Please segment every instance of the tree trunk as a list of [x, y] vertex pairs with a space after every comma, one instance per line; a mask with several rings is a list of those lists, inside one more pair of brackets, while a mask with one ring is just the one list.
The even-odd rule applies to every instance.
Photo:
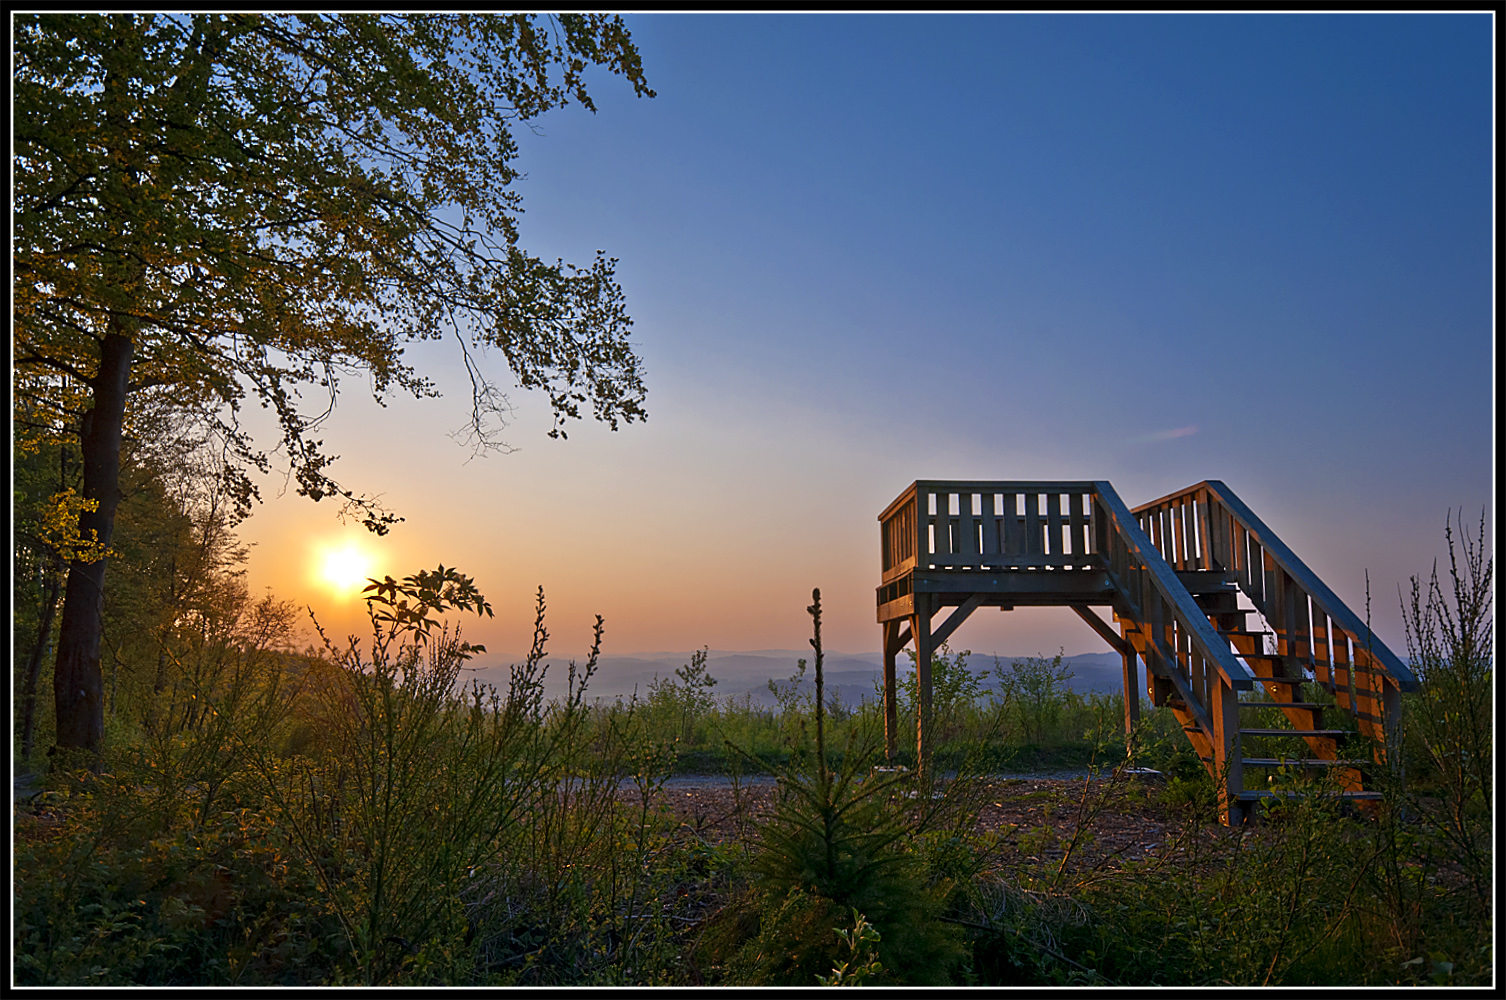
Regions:
[[[54, 695], [57, 733], [55, 749], [84, 750], [97, 755], [103, 746], [103, 683], [100, 652], [103, 623], [102, 614], [106, 558], [89, 563], [75, 560], [69, 566], [54, 675]], [[94, 538], [102, 549], [108, 546], [120, 497], [119, 474], [123, 422], [133, 344], [114, 320], [102, 342], [100, 368], [92, 384], [94, 406], [84, 418], [81, 439], [83, 498], [99, 501], [97, 510], [80, 512], [80, 538]]]
[[53, 564], [48, 567], [48, 578], [41, 618], [38, 626], [36, 642], [28, 660], [23, 690], [22, 758], [29, 767], [34, 744], [36, 705], [36, 690], [42, 663], [50, 645], [52, 626], [56, 615], [61, 579], [57, 566]]
[[[51, 635], [61, 589], [61, 560], [53, 553], [47, 556], [47, 580], [35, 643], [28, 660], [23, 687], [22, 760], [29, 768], [33, 751], [36, 717], [36, 690], [42, 664], [51, 645]], [[67, 460], [68, 452], [66, 447], [59, 447], [59, 492], [68, 486]]]

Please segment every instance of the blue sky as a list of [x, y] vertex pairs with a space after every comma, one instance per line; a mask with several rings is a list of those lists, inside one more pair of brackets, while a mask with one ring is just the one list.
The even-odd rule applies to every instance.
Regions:
[[[464, 421], [464, 382], [453, 351], [430, 343], [415, 351], [451, 397], [378, 409], [349, 397], [327, 433], [346, 480], [386, 497], [409, 521], [375, 548], [384, 570], [400, 574], [441, 560], [472, 573], [499, 611], [485, 638], [496, 650], [522, 651], [534, 586], [549, 591], [560, 648], [581, 650], [592, 613], [604, 613], [612, 651], [802, 647], [810, 587], [823, 587], [832, 649], [876, 649], [877, 513], [915, 478], [1110, 479], [1130, 506], [1209, 478], [1222, 479], [1361, 615], [1368, 568], [1378, 634], [1403, 652], [1395, 588], [1443, 554], [1445, 512], [1462, 506], [1471, 527], [1493, 499], [1493, 26], [1490, 16], [912, 16], [640, 16], [627, 19], [657, 99], [639, 101], [619, 79], [592, 77], [597, 114], [567, 108], [520, 136], [524, 246], [543, 257], [583, 261], [599, 247], [617, 258], [649, 384], [649, 422], [614, 433], [586, 425], [555, 443], [541, 402], [515, 391], [514, 454], [474, 460], [442, 436]], [[1012, 612], [967, 623], [955, 642], [984, 653], [1097, 652], [1102, 643], [1069, 614]], [[251, 576], [290, 592], [288, 538], [341, 535], [329, 511], [291, 496], [270, 500], [243, 530], [258, 546]]]

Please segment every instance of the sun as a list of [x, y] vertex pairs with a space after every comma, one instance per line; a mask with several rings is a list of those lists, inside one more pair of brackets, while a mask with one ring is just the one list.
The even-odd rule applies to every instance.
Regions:
[[343, 548], [325, 550], [323, 554], [320, 575], [322, 581], [334, 591], [343, 594], [359, 591], [364, 586], [371, 573], [371, 557], [353, 543], [347, 543]]

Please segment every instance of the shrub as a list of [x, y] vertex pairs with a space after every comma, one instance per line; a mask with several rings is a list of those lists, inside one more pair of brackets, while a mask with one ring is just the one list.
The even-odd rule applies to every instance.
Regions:
[[[941, 815], [930, 788], [915, 789], [908, 776], [885, 776], [872, 770], [879, 758], [879, 742], [871, 730], [849, 736], [839, 769], [832, 771], [826, 752], [819, 590], [814, 592], [811, 608], [815, 648], [814, 753], [799, 754], [781, 773], [781, 792], [772, 815], [759, 826], [760, 838], [751, 861], [756, 887], [739, 905], [757, 909], [756, 921], [723, 920], [748, 931], [732, 937], [735, 950], [725, 961], [733, 979], [756, 984], [810, 985], [839, 966], [842, 948], [839, 929], [857, 910], [879, 933], [876, 951], [884, 971], [877, 981], [935, 985], [946, 983], [965, 954], [958, 929], [939, 921], [948, 885], [927, 885], [918, 855], [906, 848]], [[912, 799], [900, 794], [908, 789], [917, 795]]]

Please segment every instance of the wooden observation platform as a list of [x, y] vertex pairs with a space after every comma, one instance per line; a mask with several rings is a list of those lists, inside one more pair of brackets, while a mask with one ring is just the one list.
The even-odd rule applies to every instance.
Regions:
[[[1130, 510], [1108, 482], [916, 481], [881, 513], [882, 578], [877, 591], [877, 618], [883, 629], [886, 742], [892, 759], [897, 729], [895, 688], [896, 656], [913, 641], [917, 667], [917, 756], [923, 769], [931, 754], [932, 653], [979, 607], [1068, 606], [1122, 656], [1126, 732], [1138, 722], [1137, 658], [1145, 663], [1146, 692], [1153, 705], [1170, 707], [1216, 782], [1224, 823], [1239, 823], [1258, 799], [1278, 792], [1245, 789], [1245, 770], [1289, 763], [1309, 768], [1339, 768], [1338, 784], [1345, 798], [1378, 798], [1363, 786], [1364, 762], [1338, 759], [1339, 730], [1322, 728], [1325, 705], [1303, 700], [1304, 684], [1315, 683], [1375, 742], [1377, 759], [1388, 745], [1399, 745], [1400, 693], [1416, 689], [1415, 675], [1222, 482], [1207, 481]], [[1309, 755], [1294, 761], [1242, 757], [1241, 736], [1300, 736]], [[1280, 709], [1290, 729], [1241, 728], [1241, 710], [1255, 706]], [[1254, 702], [1239, 696], [1262, 688], [1271, 700]], [[1093, 610], [1108, 607], [1118, 630]], [[1250, 628], [1250, 615], [1263, 619], [1265, 628]]]

